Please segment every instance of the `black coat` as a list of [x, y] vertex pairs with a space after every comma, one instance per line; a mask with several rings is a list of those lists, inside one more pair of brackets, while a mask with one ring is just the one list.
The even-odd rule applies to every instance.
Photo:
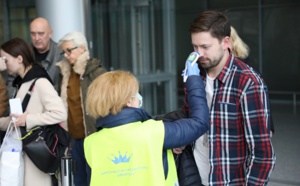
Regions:
[[[191, 144], [185, 147], [181, 154], [174, 154], [174, 157], [176, 165], [177, 173], [179, 184], [181, 186], [202, 186], [201, 179], [193, 154], [193, 145]], [[185, 118], [187, 117], [186, 113], [181, 110], [179, 110], [160, 116], [158, 116], [154, 119], [159, 120], [168, 121], [172, 121], [176, 120], [180, 118]]]

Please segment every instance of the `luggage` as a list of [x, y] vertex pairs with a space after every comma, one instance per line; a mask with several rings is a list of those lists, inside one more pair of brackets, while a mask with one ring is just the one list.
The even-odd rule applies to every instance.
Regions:
[[62, 186], [72, 186], [74, 185], [73, 168], [74, 170], [73, 162], [71, 156], [63, 156], [61, 160], [61, 180]]

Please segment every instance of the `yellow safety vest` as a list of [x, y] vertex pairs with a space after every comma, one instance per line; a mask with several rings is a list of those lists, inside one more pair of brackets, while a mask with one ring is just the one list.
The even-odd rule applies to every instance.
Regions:
[[162, 121], [148, 120], [144, 122], [136, 122], [112, 128], [105, 128], [87, 137], [84, 142], [84, 150], [86, 159], [92, 170], [90, 186], [170, 186], [174, 186], [177, 182], [177, 177], [175, 163], [171, 149], [167, 151], [168, 167], [168, 174], [166, 180], [165, 178], [162, 157], [164, 134], [164, 127]]

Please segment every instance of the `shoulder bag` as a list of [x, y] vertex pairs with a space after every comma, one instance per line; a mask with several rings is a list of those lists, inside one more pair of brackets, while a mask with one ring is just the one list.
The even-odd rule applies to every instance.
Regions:
[[[63, 157], [66, 150], [68, 148], [71, 141], [71, 136], [66, 130], [62, 128], [60, 124], [52, 124], [54, 125], [37, 126], [26, 133], [26, 127], [20, 127], [21, 129], [23, 145], [23, 150], [34, 164], [42, 171], [46, 173], [54, 174], [58, 169], [60, 165], [61, 159]], [[25, 111], [28, 103], [30, 99], [33, 88], [37, 79], [35, 79], [28, 91], [22, 103], [23, 111]]]

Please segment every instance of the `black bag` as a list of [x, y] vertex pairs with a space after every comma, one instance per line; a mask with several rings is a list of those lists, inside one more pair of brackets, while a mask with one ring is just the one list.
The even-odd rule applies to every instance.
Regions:
[[42, 171], [46, 173], [54, 173], [59, 169], [61, 159], [64, 155], [64, 153], [69, 144], [71, 138], [69, 133], [62, 128], [59, 124], [53, 124], [55, 125], [39, 126], [34, 128], [27, 133], [23, 138], [23, 150], [35, 165]]
[[[61, 159], [64, 155], [64, 153], [69, 146], [71, 139], [71, 135], [64, 129], [58, 124], [52, 124], [54, 125], [38, 126], [27, 132], [25, 127], [20, 127], [21, 129], [23, 145], [23, 150], [34, 164], [42, 171], [46, 173], [54, 173], [59, 169]], [[23, 111], [25, 111], [30, 98], [31, 93], [37, 78], [32, 84], [22, 103]]]

